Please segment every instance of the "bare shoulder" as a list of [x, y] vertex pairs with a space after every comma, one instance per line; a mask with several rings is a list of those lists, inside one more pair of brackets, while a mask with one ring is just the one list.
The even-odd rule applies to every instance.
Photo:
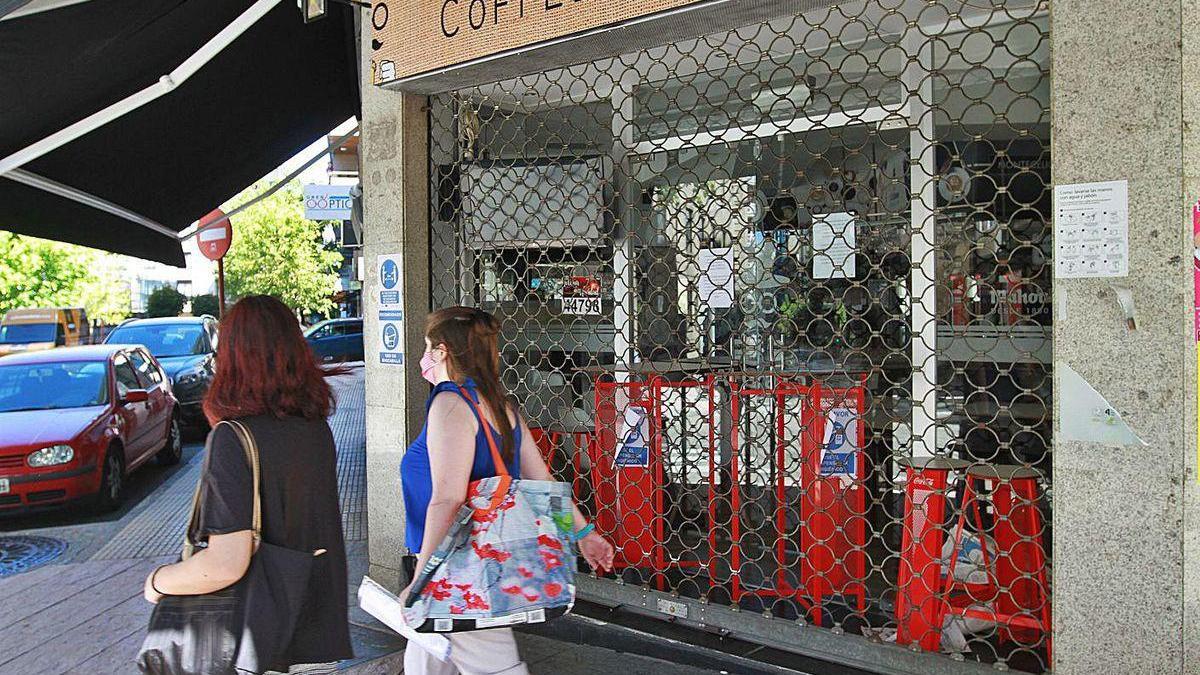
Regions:
[[429, 408], [429, 421], [441, 421], [455, 423], [474, 423], [474, 416], [467, 402], [457, 393], [449, 391], [442, 391], [435, 396]]

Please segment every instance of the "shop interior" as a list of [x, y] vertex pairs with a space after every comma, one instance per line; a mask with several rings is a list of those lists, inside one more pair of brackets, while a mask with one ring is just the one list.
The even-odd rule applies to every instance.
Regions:
[[[790, 619], [944, 649], [945, 634], [926, 640], [903, 611], [921, 600], [909, 594], [915, 480], [934, 470], [946, 481], [940, 581], [971, 537], [991, 562], [970, 558], [984, 580], [951, 577], [969, 592], [962, 613], [960, 654], [1035, 672], [1047, 668], [1049, 605], [1052, 264], [1050, 176], [1048, 21], [1035, 3], [1005, 3], [1007, 10], [937, 13], [926, 3], [875, 0], [431, 98], [432, 305], [473, 304], [502, 317], [506, 382], [556, 468], [622, 549], [625, 582]], [[1038, 569], [999, 581], [1005, 534], [996, 531], [1018, 514], [1029, 523], [1014, 536]], [[1003, 511], [1005, 482], [1027, 500]], [[1005, 598], [970, 596], [988, 583]]]

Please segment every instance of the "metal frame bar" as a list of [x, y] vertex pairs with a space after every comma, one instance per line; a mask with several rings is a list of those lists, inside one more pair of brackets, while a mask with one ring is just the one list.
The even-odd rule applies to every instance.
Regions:
[[0, 175], [4, 175], [114, 120], [155, 100], [177, 88], [277, 5], [282, 0], [258, 0], [255, 3], [175, 68], [161, 77], [157, 82], [26, 147], [0, 159]]
[[[958, 662], [935, 653], [918, 652], [899, 646], [819, 628], [805, 629], [803, 623], [781, 618], [769, 618], [761, 614], [582, 574], [575, 577], [580, 598], [602, 605], [623, 609], [655, 618], [665, 619], [691, 627], [762, 644], [786, 651], [880, 673], [899, 675], [972, 675], [995, 674], [995, 669], [989, 665], [973, 662]], [[661, 601], [684, 606], [687, 614], [681, 617], [658, 608]]]
[[168, 237], [174, 238], [178, 235], [176, 231], [154, 220], [96, 196], [50, 179], [21, 169], [15, 169], [2, 176], [16, 182], [60, 196], [125, 219]]
[[326, 148], [268, 189], [240, 205], [222, 217], [196, 223], [178, 232], [161, 223], [97, 196], [22, 169], [15, 169], [7, 173], [3, 177], [97, 209], [128, 220], [165, 236], [181, 242], [201, 231], [213, 227], [276, 192], [321, 158], [341, 147], [360, 130], [357, 124], [354, 129], [330, 144]]

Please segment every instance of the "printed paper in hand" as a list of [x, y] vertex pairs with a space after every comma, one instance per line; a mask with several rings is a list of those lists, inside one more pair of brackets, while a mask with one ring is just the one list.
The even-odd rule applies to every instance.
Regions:
[[364, 577], [358, 591], [359, 604], [361, 608], [409, 641], [418, 645], [443, 662], [448, 662], [451, 648], [449, 640], [445, 636], [429, 633], [418, 633], [408, 626], [403, 617], [403, 609], [398, 597], [385, 589], [368, 577]]

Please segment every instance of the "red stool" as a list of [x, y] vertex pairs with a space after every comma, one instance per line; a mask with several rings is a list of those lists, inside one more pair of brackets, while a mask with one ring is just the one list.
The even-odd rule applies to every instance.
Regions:
[[[1051, 655], [1051, 610], [1043, 533], [1043, 520], [1037, 504], [1040, 497], [1037, 471], [1026, 467], [1003, 465], [976, 465], [968, 469], [962, 507], [954, 537], [955, 542], [948, 573], [942, 585], [943, 608], [946, 613], [998, 623], [1004, 626], [1000, 638], [1031, 645], [1039, 632], [1045, 636], [1048, 661]], [[966, 584], [954, 581], [954, 572], [968, 514], [973, 513], [973, 525], [982, 542], [986, 543], [981, 504], [990, 500], [993, 520], [992, 537], [995, 541], [996, 551], [989, 551], [986, 545], [981, 548], [987, 579], [985, 584]], [[981, 602], [994, 602], [995, 611], [971, 609], [969, 605]], [[989, 486], [990, 499], [976, 489], [977, 482]], [[956, 592], [967, 595], [966, 605], [950, 596]]]
[[905, 507], [901, 557], [898, 578], [898, 590], [895, 609], [897, 624], [897, 643], [902, 644], [918, 643], [924, 651], [939, 651], [945, 613], [941, 591], [941, 555], [946, 536], [946, 502], [953, 475], [968, 467], [968, 462], [942, 457], [897, 458], [897, 463], [906, 468]]

